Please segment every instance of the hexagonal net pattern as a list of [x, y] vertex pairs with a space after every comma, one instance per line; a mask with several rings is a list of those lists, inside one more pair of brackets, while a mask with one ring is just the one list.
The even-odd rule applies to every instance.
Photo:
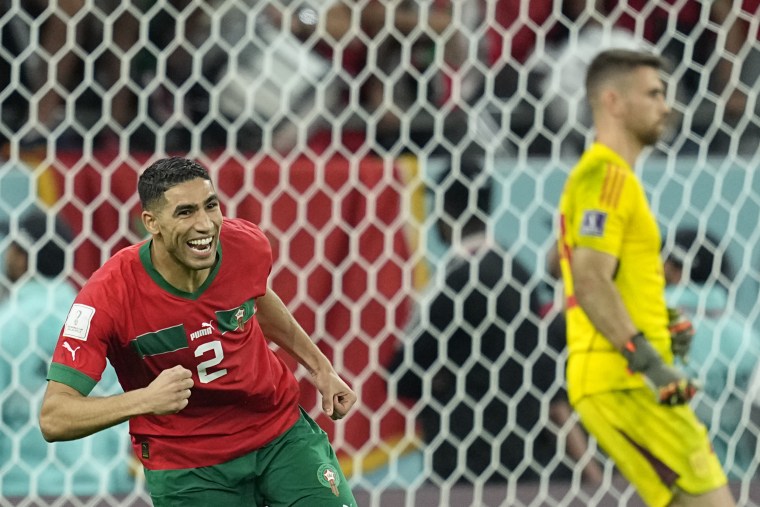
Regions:
[[[757, 175], [759, 138], [760, 14], [757, 0], [667, 0], [529, 1], [227, 0], [0, 0], [0, 246], [10, 267], [22, 255], [28, 270], [0, 274], [0, 505], [141, 505], [150, 502], [123, 424], [77, 442], [48, 445], [36, 426], [48, 363], [75, 291], [117, 250], [146, 238], [136, 186], [140, 172], [156, 159], [179, 153], [207, 166], [226, 215], [258, 223], [272, 244], [275, 261], [268, 281], [361, 399], [351, 416], [336, 424], [321, 415], [319, 396], [303, 368], [279, 351], [300, 381], [303, 405], [328, 433], [361, 505], [549, 505], [636, 504], [637, 496], [592, 438], [588, 439], [565, 398], [561, 289], [550, 269], [557, 204], [567, 174], [594, 134], [584, 94], [585, 69], [595, 54], [612, 46], [660, 53], [669, 64], [663, 76], [672, 113], [667, 131], [637, 166], [663, 237], [663, 259], [674, 260], [699, 283], [668, 293], [668, 300], [691, 315], [699, 328], [688, 370], [705, 387], [692, 404], [707, 428], [741, 505], [760, 505], [753, 483], [760, 392], [758, 323], [760, 179]], [[118, 381], [108, 370], [94, 395], [119, 393]], [[468, 233], [476, 222], [480, 234], [492, 248], [485, 252]]]

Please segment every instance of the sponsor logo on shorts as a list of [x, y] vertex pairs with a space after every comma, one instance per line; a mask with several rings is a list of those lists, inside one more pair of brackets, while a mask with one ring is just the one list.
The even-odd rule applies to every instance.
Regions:
[[319, 467], [317, 474], [320, 483], [325, 486], [330, 488], [335, 496], [339, 496], [339, 492], [338, 488], [341, 479], [335, 468], [330, 464], [324, 464]]

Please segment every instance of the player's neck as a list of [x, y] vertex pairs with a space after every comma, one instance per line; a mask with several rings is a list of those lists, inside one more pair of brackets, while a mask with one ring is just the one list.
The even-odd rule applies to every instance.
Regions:
[[639, 140], [629, 133], [618, 129], [600, 129], [596, 138], [597, 142], [606, 146], [611, 149], [627, 162], [630, 167], [634, 168], [637, 160], [644, 147]]
[[154, 268], [166, 282], [176, 289], [189, 293], [194, 293], [202, 286], [210, 274], [213, 268], [198, 270], [189, 268], [179, 262], [170, 254], [164, 250], [158, 249], [152, 243], [151, 254], [151, 260]]

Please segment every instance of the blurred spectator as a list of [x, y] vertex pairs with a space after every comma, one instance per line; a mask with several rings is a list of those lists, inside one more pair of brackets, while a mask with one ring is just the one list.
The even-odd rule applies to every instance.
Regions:
[[[466, 132], [467, 116], [457, 107], [458, 93], [465, 93], [457, 81], [458, 71], [466, 56], [466, 47], [460, 31], [452, 27], [454, 5], [450, 0], [430, 2], [424, 16], [419, 2], [406, 0], [394, 5], [373, 1], [366, 7], [367, 32], [376, 51], [370, 51], [367, 56], [376, 55], [375, 68], [362, 90], [364, 107], [368, 114], [377, 118], [377, 125], [370, 124], [377, 133], [374, 141], [384, 148], [391, 150], [399, 148], [399, 143], [406, 150], [424, 147], [439, 133], [444, 139], [435, 139], [435, 144], [447, 139], [456, 144]], [[385, 29], [387, 18], [393, 19], [392, 30]]]
[[[129, 64], [123, 65], [123, 52], [130, 50], [137, 40], [138, 24], [135, 16], [124, 12], [125, 7], [115, 0], [103, 0], [94, 10], [82, 0], [22, 0], [16, 4], [18, 10], [10, 11], [11, 0], [0, 0], [5, 8], [16, 15], [6, 17], [3, 27], [3, 46], [16, 62], [6, 62], [12, 67], [21, 62], [22, 73], [14, 75], [22, 81], [10, 83], [16, 89], [22, 85], [34, 94], [28, 101], [22, 96], [17, 97], [6, 106], [14, 110], [9, 125], [15, 130], [22, 127], [21, 117], [28, 115], [28, 129], [23, 129], [22, 146], [26, 148], [44, 144], [53, 140], [59, 143], [70, 143], [76, 137], [104, 117], [115, 120], [116, 124], [98, 126], [102, 129], [123, 126], [131, 121], [135, 111], [133, 95], [126, 86]], [[102, 109], [88, 114], [83, 109], [85, 103], [94, 110]], [[37, 49], [28, 54], [29, 47]], [[75, 111], [73, 118], [67, 111]], [[28, 106], [28, 111], [18, 110]]]
[[[601, 480], [601, 468], [586, 452], [587, 441], [584, 433], [571, 417], [572, 413], [561, 385], [562, 372], [556, 363], [564, 340], [563, 323], [539, 324], [539, 303], [531, 285], [529, 272], [488, 236], [486, 222], [490, 210], [491, 186], [488, 176], [467, 161], [461, 171], [445, 172], [439, 188], [445, 188], [437, 226], [444, 242], [451, 246], [451, 256], [436, 285], [424, 295], [417, 317], [409, 328], [409, 342], [398, 350], [391, 365], [398, 395], [424, 405], [420, 417], [422, 436], [432, 453], [433, 473], [442, 478], [473, 482], [477, 477], [487, 481], [505, 481], [515, 476], [522, 480], [536, 480], [540, 477], [569, 478], [575, 465], [557, 454], [565, 447], [573, 460], [583, 462], [583, 478], [596, 483]], [[557, 438], [567, 438], [566, 446], [558, 446]], [[459, 452], [464, 452], [465, 462], [459, 462]], [[492, 463], [493, 451], [497, 461]]]
[[545, 107], [545, 121], [551, 132], [555, 134], [552, 144], [559, 144], [560, 154], [577, 156], [585, 148], [592, 123], [590, 110], [585, 102], [585, 81], [586, 69], [593, 58], [603, 50], [612, 48], [633, 49], [644, 49], [644, 42], [627, 29], [617, 27], [607, 21], [609, 14], [599, 2], [590, 2], [586, 0], [563, 0], [562, 11], [567, 32], [564, 36], [551, 42], [544, 51], [533, 53], [531, 61], [538, 76], [537, 83], [538, 93]]
[[718, 91], [726, 91], [726, 113], [730, 116], [741, 116], [747, 107], [748, 91], [754, 89], [760, 75], [760, 37], [760, 29], [757, 25], [757, 17], [760, 12], [760, 0], [744, 0], [739, 2], [739, 9], [734, 9], [734, 0], [715, 0], [712, 5], [713, 20], [725, 30], [724, 51], [713, 76]]
[[[532, 136], [527, 136], [535, 127], [537, 92], [527, 64], [528, 59], [538, 45], [543, 48], [553, 16], [553, 2], [528, 2], [520, 0], [499, 0], [493, 1], [479, 0], [472, 2], [457, 2], [459, 8], [455, 18], [465, 42], [464, 52], [467, 57], [458, 72], [458, 85], [462, 90], [455, 99], [464, 103], [468, 112], [468, 120], [461, 123], [468, 127], [472, 140], [487, 151], [493, 151], [502, 155], [516, 151], [532, 153], [540, 152], [547, 142], [546, 136], [539, 132]], [[501, 126], [506, 124], [514, 135], [504, 137]]]
[[[328, 1], [323, 11], [307, 6], [288, 14], [291, 21], [290, 30], [305, 43], [313, 46], [316, 52], [329, 60], [338, 59], [347, 75], [338, 79], [345, 87], [339, 103], [360, 108], [352, 117], [345, 119], [344, 131], [363, 131], [360, 137], [362, 142], [369, 138], [385, 149], [407, 149], [411, 146], [423, 146], [432, 138], [438, 122], [447, 138], [452, 131], [460, 131], [466, 123], [461, 110], [443, 114], [439, 107], [450, 99], [456, 71], [466, 56], [464, 42], [459, 31], [452, 29], [453, 3], [449, 0], [436, 1], [425, 5], [407, 0], [396, 2], [381, 2], [377, 0]], [[429, 113], [432, 107], [437, 114]]]
[[760, 352], [760, 335], [740, 316], [729, 309], [727, 287], [732, 283], [733, 271], [718, 242], [709, 234], [703, 235], [694, 229], [682, 228], [676, 232], [674, 244], [664, 262], [664, 271], [667, 285], [666, 296], [669, 306], [680, 309], [690, 318], [696, 331], [684, 370], [701, 383], [703, 391], [696, 396], [693, 404], [696, 414], [709, 429], [713, 447], [731, 480], [740, 480], [753, 470], [751, 466], [756, 457], [757, 436], [748, 421], [752, 403], [748, 392], [752, 374], [759, 364]]
[[736, 127], [738, 135], [728, 142], [738, 143], [738, 151], [756, 152], [760, 135], [760, 128], [756, 123], [749, 120], [760, 114], [760, 103], [757, 99], [756, 91], [760, 80], [760, 28], [757, 22], [760, 15], [760, 0], [717, 0], [712, 3], [712, 17], [715, 23], [724, 30], [725, 38], [721, 37], [715, 51], [721, 57], [712, 75], [713, 89], [722, 96], [720, 102], [724, 109], [724, 118], [732, 127]]
[[703, 69], [714, 48], [714, 32], [705, 25], [710, 15], [710, 2], [702, 2], [698, 0], [664, 0], [655, 4], [646, 0], [598, 0], [608, 17], [617, 27], [636, 34], [637, 38], [645, 40], [652, 46], [656, 46], [660, 54], [670, 61], [678, 63], [681, 68], [678, 85], [683, 88], [683, 97], [691, 97], [697, 94], [702, 79]]
[[[576, 153], [583, 144], [590, 124], [577, 92], [589, 54], [602, 49], [616, 47], [631, 49], [654, 47], [674, 66], [678, 79], [669, 82], [680, 103], [671, 118], [674, 124], [682, 121], [682, 115], [689, 121], [688, 128], [706, 136], [706, 130], [714, 127], [715, 104], [710, 99], [694, 100], [706, 94], [705, 82], [709, 81], [710, 58], [714, 55], [717, 24], [709, 22], [710, 3], [693, 0], [666, 0], [654, 4], [645, 0], [563, 0], [559, 6], [550, 2], [521, 2], [517, 0], [497, 0], [495, 10], [490, 2], [483, 2], [483, 22], [489, 27], [484, 42], [486, 46], [486, 66], [495, 77], [486, 76], [486, 91], [493, 78], [493, 93], [508, 103], [509, 127], [516, 134], [511, 149], [539, 155]], [[712, 148], [721, 144], [722, 132], [713, 132], [707, 139]], [[680, 142], [691, 150], [699, 147], [689, 137]], [[498, 108], [490, 108], [497, 123], [503, 123]], [[540, 120], [546, 111], [546, 130]], [[732, 0], [720, 0], [729, 4]]]
[[[26, 142], [43, 142], [48, 132], [54, 130], [63, 119], [65, 112], [63, 106], [65, 99], [59, 90], [74, 84], [74, 75], [78, 63], [76, 54], [72, 50], [71, 46], [82, 33], [82, 26], [71, 18], [84, 7], [84, 0], [61, 0], [50, 5], [47, 0], [23, 0], [21, 5], [29, 16], [39, 20], [44, 15], [39, 31], [39, 51], [37, 59], [28, 65], [27, 72], [32, 91], [38, 96], [30, 102], [30, 114], [37, 116], [31, 118], [33, 126], [41, 127], [46, 130], [37, 129], [26, 136]], [[74, 35], [74, 40], [69, 40], [70, 35]], [[53, 7], [49, 12], [48, 7]]]
[[[129, 443], [123, 437], [122, 428], [112, 428], [96, 435], [94, 440], [67, 442], [51, 445], [44, 441], [37, 425], [39, 408], [45, 388], [48, 359], [53, 353], [61, 327], [77, 292], [64, 278], [67, 254], [65, 248], [72, 239], [69, 229], [58, 219], [52, 228], [45, 213], [35, 210], [23, 215], [16, 229], [6, 222], [0, 235], [9, 244], [6, 251], [3, 282], [10, 285], [10, 293], [0, 303], [0, 418], [0, 496], [27, 498], [45, 496], [113, 494], [126, 493], [134, 487], [127, 470]], [[109, 366], [103, 376], [101, 394], [110, 394], [118, 390], [115, 374]]]
[[[276, 0], [211, 1], [169, 0], [160, 3], [99, 1], [92, 7], [83, 0], [22, 0], [2, 34], [16, 58], [29, 46], [41, 49], [23, 57], [23, 85], [35, 93], [25, 145], [44, 143], [50, 130], [80, 135], [95, 123], [99, 131], [117, 135], [126, 124], [136, 147], [144, 149], [189, 150], [233, 145], [243, 150], [258, 150], [265, 144], [283, 153], [312, 144], [331, 145], [336, 123], [345, 130], [362, 130], [362, 140], [351, 147], [363, 144], [366, 131], [388, 147], [399, 139], [399, 130], [411, 129], [413, 138], [420, 129], [429, 138], [440, 115], [425, 113], [431, 107], [413, 107], [419, 100], [436, 109], [450, 94], [454, 70], [464, 57], [456, 30], [451, 29], [450, 1], [437, 1], [426, 7], [410, 1], [388, 3], [375, 0]], [[82, 117], [82, 99], [94, 96], [102, 110]], [[135, 119], [135, 91], [139, 86], [142, 117]], [[67, 116], [65, 107], [73, 105], [77, 117]], [[446, 122], [446, 128], [463, 125], [461, 121]], [[96, 86], [80, 86], [94, 78]], [[11, 11], [11, 0], [0, 0]], [[14, 118], [14, 127], [25, 123]], [[139, 27], [147, 28], [142, 39]], [[34, 40], [40, 23], [39, 41]], [[443, 66], [436, 58], [442, 52]], [[14, 112], [17, 118], [28, 112]], [[75, 122], [78, 129], [68, 129]]]
[[[724, 152], [729, 149], [756, 151], [760, 128], [749, 120], [758, 102], [752, 101], [743, 125], [739, 125], [740, 116], [745, 112], [747, 93], [757, 84], [760, 52], [751, 30], [758, 31], [757, 25], [751, 28], [753, 20], [757, 19], [760, 3], [756, 0], [717, 0], [713, 2], [703, 2], [696, 0], [665, 0], [655, 4], [646, 0], [604, 0], [611, 20], [619, 27], [630, 30], [658, 48], [658, 52], [673, 64], [673, 76], [678, 78], [669, 81], [669, 87], [677, 82], [676, 99], [673, 119], [683, 123], [680, 130], [695, 134], [683, 137], [672, 147], [688, 153], [698, 151]], [[729, 128], [716, 129], [714, 125], [725, 121]], [[735, 78], [731, 78], [734, 63], [738, 63]]]
[[508, 98], [518, 93], [519, 78], [524, 72], [524, 66], [528, 58], [534, 51], [539, 40], [543, 43], [553, 14], [553, 6], [551, 2], [527, 2], [520, 0], [497, 0], [493, 11], [489, 2], [481, 1], [483, 16], [488, 27], [486, 42], [487, 46], [487, 61], [496, 76], [494, 90], [498, 97]]

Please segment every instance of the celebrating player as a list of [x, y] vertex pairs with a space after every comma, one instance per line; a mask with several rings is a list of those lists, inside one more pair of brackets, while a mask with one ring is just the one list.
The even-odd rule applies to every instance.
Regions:
[[712, 449], [705, 428], [686, 404], [696, 391], [692, 382], [672, 366], [674, 354], [664, 293], [665, 284], [660, 256], [660, 234], [643, 189], [632, 169], [643, 148], [656, 142], [664, 130], [669, 112], [660, 72], [664, 62], [654, 55], [626, 50], [611, 50], [600, 53], [587, 69], [586, 86], [596, 130], [596, 141], [585, 153], [569, 175], [560, 202], [560, 260], [565, 283], [569, 353], [567, 375], [569, 396], [586, 427], [597, 439], [648, 505], [730, 506], [734, 504], [719, 462]]
[[[335, 420], [345, 416], [356, 401], [356, 396], [266, 283], [273, 263], [270, 245], [260, 229], [247, 221], [222, 217], [219, 200], [206, 170], [194, 161], [176, 157], [157, 161], [145, 170], [138, 182], [143, 224], [152, 238], [119, 252], [96, 271], [80, 292], [67, 317], [54, 352], [40, 418], [41, 431], [48, 441], [79, 439], [128, 419], [134, 450], [144, 466], [146, 478], [155, 506], [264, 505], [352, 506], [357, 505], [325, 433], [298, 405], [299, 389], [294, 375], [268, 346], [266, 338], [277, 344], [307, 368], [322, 397], [322, 410]], [[113, 364], [125, 393], [107, 398], [87, 397], [103, 372], [107, 359]]]

